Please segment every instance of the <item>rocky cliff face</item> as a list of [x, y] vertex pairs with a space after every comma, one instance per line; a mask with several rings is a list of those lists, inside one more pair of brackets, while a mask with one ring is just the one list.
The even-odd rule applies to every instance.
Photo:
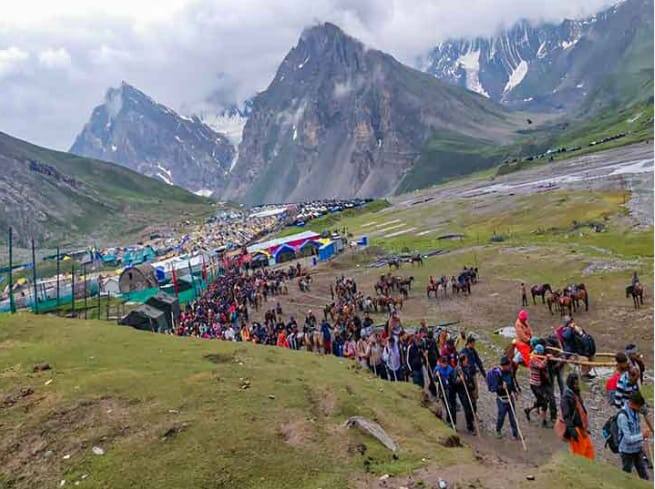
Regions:
[[493, 100], [515, 108], [535, 110], [569, 110], [579, 105], [587, 96], [607, 83], [608, 77], [632, 76], [632, 66], [626, 66], [626, 59], [631, 59], [650, 37], [650, 51], [645, 49], [652, 65], [652, 0], [628, 0], [584, 20], [567, 20], [558, 25], [548, 24], [532, 26], [526, 22], [521, 22], [494, 37], [485, 38], [450, 40], [439, 45], [430, 53], [425, 70], [439, 79], [478, 93]]
[[108, 90], [103, 104], [95, 108], [89, 121], [76, 139], [69, 152], [117, 163], [149, 176], [158, 178], [171, 185], [178, 185], [204, 196], [208, 196], [222, 189], [229, 169], [235, 157], [235, 148], [224, 135], [216, 132], [196, 117], [187, 118], [160, 104], [133, 87], [123, 82], [119, 88]]
[[441, 82], [434, 77], [402, 65], [389, 55], [368, 48], [328, 22], [306, 30], [295, 47], [287, 54], [269, 87], [254, 98], [252, 110], [245, 127], [237, 161], [224, 197], [254, 203], [336, 197], [377, 196], [391, 194], [419, 156], [426, 141], [437, 132], [501, 141], [511, 132], [511, 125], [502, 108], [482, 97]]

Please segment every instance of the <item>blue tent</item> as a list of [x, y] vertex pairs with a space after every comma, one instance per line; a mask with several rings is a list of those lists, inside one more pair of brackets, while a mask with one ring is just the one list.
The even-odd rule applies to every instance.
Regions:
[[326, 261], [333, 257], [336, 253], [336, 246], [334, 241], [330, 241], [319, 248], [318, 253], [320, 261]]

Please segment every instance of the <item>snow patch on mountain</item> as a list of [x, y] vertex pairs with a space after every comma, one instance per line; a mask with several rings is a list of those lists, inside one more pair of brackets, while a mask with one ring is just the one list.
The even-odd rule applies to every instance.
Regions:
[[525, 60], [521, 60], [517, 66], [513, 70], [504, 88], [504, 94], [509, 92], [521, 83], [524, 78], [528, 72], [528, 64]]
[[489, 98], [489, 95], [482, 86], [479, 79], [480, 63], [479, 65], [480, 51], [478, 50], [472, 50], [463, 55], [458, 58], [458, 64], [465, 70], [466, 76], [466, 88]]
[[201, 189], [194, 192], [193, 193], [199, 196], [206, 197], [210, 197], [213, 193], [213, 191], [208, 189]]
[[174, 185], [174, 184], [171, 171], [161, 165], [161, 163], [157, 163], [157, 168], [161, 171], [157, 172], [157, 176], [163, 180], [163, 181], [169, 185]]
[[212, 129], [217, 132], [223, 134], [235, 147], [238, 146], [241, 141], [244, 128], [248, 118], [239, 114], [200, 114], [200, 119]]

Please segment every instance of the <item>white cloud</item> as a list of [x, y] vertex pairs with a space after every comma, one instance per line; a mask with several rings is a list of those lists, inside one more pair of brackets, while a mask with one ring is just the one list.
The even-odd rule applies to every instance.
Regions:
[[62, 48], [53, 49], [49, 48], [39, 53], [38, 56], [39, 63], [45, 67], [49, 68], [58, 69], [66, 68], [70, 66], [72, 61], [70, 55], [66, 49]]
[[267, 87], [284, 55], [296, 42], [303, 28], [321, 21], [332, 21], [370, 46], [388, 51], [402, 61], [413, 64], [438, 42], [452, 36], [488, 35], [520, 19], [553, 21], [589, 15], [611, 3], [606, 0], [468, 0], [465, 8], [455, 0], [282, 0], [159, 0], [154, 9], [153, 2], [142, 0], [114, 0], [107, 2], [80, 0], [22, 0], [4, 5], [0, 17], [0, 119], [0, 130], [37, 143], [62, 149], [67, 149], [109, 87], [126, 80], [163, 103], [182, 112], [211, 109], [211, 105], [242, 100]]
[[0, 79], [16, 73], [20, 70], [24, 63], [29, 58], [29, 54], [16, 46], [11, 46], [6, 49], [0, 49]]

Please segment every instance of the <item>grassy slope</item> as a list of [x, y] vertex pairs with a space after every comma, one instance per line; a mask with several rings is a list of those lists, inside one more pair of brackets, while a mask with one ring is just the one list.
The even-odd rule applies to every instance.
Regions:
[[[19, 406], [0, 410], [0, 466], [7, 486], [13, 479], [17, 487], [30, 487], [91, 474], [84, 487], [345, 487], [347, 479], [364, 471], [365, 458], [370, 456], [369, 469], [377, 473], [398, 473], [420, 467], [422, 458], [434, 455], [439, 437], [447, 432], [429, 411], [420, 407], [418, 390], [408, 384], [387, 384], [354, 370], [334, 358], [248, 345], [153, 335], [105, 323], [53, 319], [26, 315], [0, 317], [0, 364], [7, 366], [0, 375], [0, 390], [7, 394], [26, 384], [35, 388], [34, 398], [43, 398], [29, 409], [29, 415]], [[376, 419], [400, 443], [401, 451], [396, 461], [373, 440], [339, 427], [347, 417], [357, 414]], [[81, 401], [104, 398], [106, 403], [113, 402], [112, 413], [99, 412], [97, 426], [87, 426], [85, 417], [76, 415], [76, 427], [57, 426], [57, 413], [67, 408], [78, 409]], [[18, 468], [7, 464], [8, 445], [19, 440], [32, 441], [41, 448], [24, 459], [31, 467]], [[449, 464], [458, 459], [472, 459], [468, 449], [441, 450], [438, 464]], [[31, 374], [32, 364], [48, 360], [54, 371], [41, 374]], [[168, 441], [161, 441], [166, 430], [187, 422], [187, 429]], [[103, 458], [90, 454], [90, 446], [100, 445], [108, 451]], [[127, 430], [112, 430], [114, 416], [121, 416]], [[360, 442], [368, 447], [365, 457], [351, 451]], [[290, 422], [292, 443], [285, 443], [282, 431]], [[34, 471], [31, 481], [15, 481], [16, 476]], [[251, 379], [251, 388], [241, 390], [241, 378]], [[46, 448], [56, 452], [48, 462], [42, 459]], [[70, 461], [62, 461], [63, 454], [71, 454]], [[54, 377], [53, 383], [46, 387], [43, 382]]]
[[[26, 314], [0, 317], [0, 364], [6, 366], [0, 373], [0, 391], [11, 395], [20, 387], [31, 386], [35, 393], [0, 411], [0, 487], [52, 487], [62, 479], [71, 485], [85, 474], [84, 487], [185, 488], [255, 487], [260, 488], [346, 487], [367, 469], [376, 474], [403, 474], [427, 464], [434, 468], [476, 462], [468, 448], [444, 449], [436, 441], [448, 432], [419, 402], [418, 390], [411, 384], [386, 384], [332, 357], [239, 344], [154, 335], [99, 322], [36, 317]], [[633, 488], [649, 487], [603, 464], [587, 464], [563, 455], [542, 469], [550, 484], [580, 488], [618, 487]], [[350, 415], [363, 415], [377, 420], [402, 446], [397, 460], [372, 439], [339, 426]], [[48, 360], [54, 370], [32, 374], [32, 364]], [[90, 448], [97, 445], [107, 450], [104, 456], [92, 455]], [[365, 456], [354, 450], [361, 443], [368, 447]], [[250, 389], [240, 389], [244, 378], [251, 379]], [[177, 427], [179, 432], [164, 439], [165, 432]], [[54, 451], [48, 459], [43, 458], [47, 450]]]
[[[172, 216], [186, 216], [190, 218], [207, 215], [212, 209], [212, 201], [195, 195], [181, 188], [167, 185], [159, 180], [148, 178], [124, 167], [109, 163], [81, 157], [36, 146], [0, 133], [0, 151], [4, 156], [22, 161], [31, 160], [51, 165], [61, 172], [83, 183], [85, 192], [76, 192], [69, 188], [63, 191], [58, 187], [51, 188], [43, 177], [34, 175], [34, 196], [51, 192], [62, 200], [56, 211], [60, 213], [49, 217], [44, 226], [57, 237], [69, 240], [74, 236], [88, 239], [99, 238], [125, 238], [136, 235], [147, 225], [168, 223]], [[0, 227], [4, 228], [11, 223], [15, 216], [0, 215]], [[82, 208], [83, 213], [79, 215], [70, 214], [69, 208]]]

